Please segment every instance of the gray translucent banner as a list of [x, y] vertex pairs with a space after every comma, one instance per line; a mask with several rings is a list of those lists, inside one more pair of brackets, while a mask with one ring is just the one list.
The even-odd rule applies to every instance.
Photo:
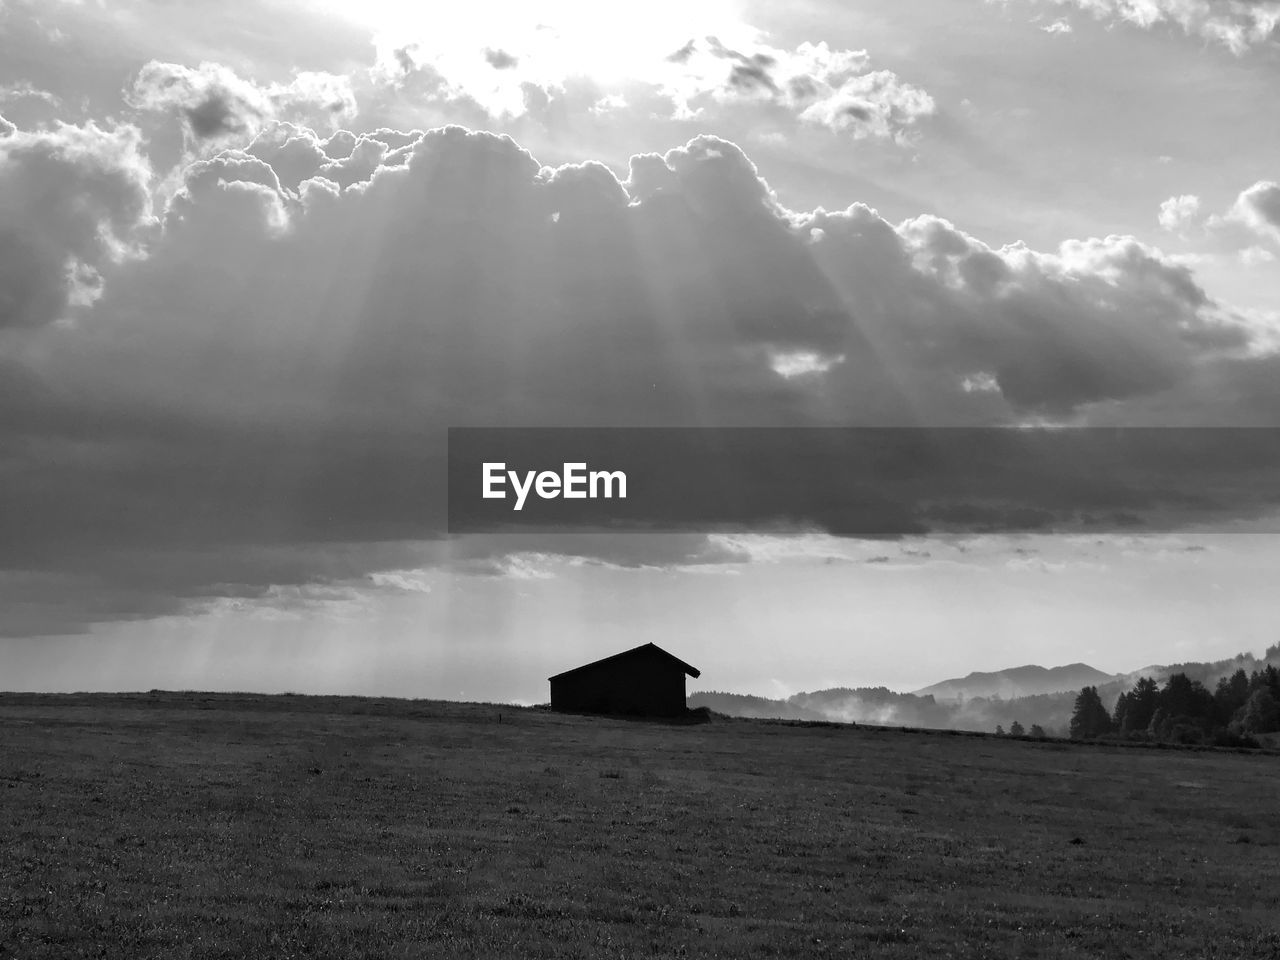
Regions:
[[1117, 428], [1093, 429], [909, 428], [452, 428], [448, 440], [448, 529], [453, 533], [529, 530], [565, 531], [818, 530], [848, 536], [894, 536], [935, 532], [1098, 531], [1168, 531], [1192, 528], [1274, 532], [1280, 529], [1280, 428]]

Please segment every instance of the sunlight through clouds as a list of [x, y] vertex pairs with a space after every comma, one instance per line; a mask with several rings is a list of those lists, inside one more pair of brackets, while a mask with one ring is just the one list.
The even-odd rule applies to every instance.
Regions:
[[[108, 633], [120, 640], [157, 621], [225, 642], [242, 627], [262, 640], [278, 630], [354, 657], [330, 620], [403, 653], [421, 623], [442, 637], [517, 646], [536, 620], [541, 656], [565, 638], [579, 646], [686, 626], [708, 654], [727, 623], [764, 651], [802, 609], [815, 637], [812, 665], [840, 647], [848, 594], [931, 588], [916, 636], [949, 625], [938, 605], [970, 603], [959, 583], [1009, 576], [1037, 591], [1098, 585], [1089, 560], [1013, 545], [741, 537], [446, 538], [442, 524], [443, 432], [456, 423], [705, 426], [1274, 426], [1280, 422], [1280, 229], [1274, 125], [1239, 121], [1270, 93], [1274, 4], [1071, 1], [965, 7], [925, 0], [910, 18], [887, 0], [809, 6], [801, 19], [779, 5], [665, 0], [636, 9], [581, 2], [407, 5], [386, 0], [250, 0], [231, 6], [7, 1], [0, 10], [0, 590], [0, 634], [24, 639]], [[1174, 589], [1128, 566], [1133, 592], [1111, 596], [1125, 625]], [[1225, 550], [1196, 561], [1220, 580], [1239, 572]], [[995, 628], [966, 638], [993, 650], [1014, 634]], [[871, 617], [883, 631], [902, 610], [876, 599]], [[1134, 560], [1190, 569], [1186, 556]], [[1006, 581], [987, 600], [1016, 605]], [[1252, 638], [1252, 615], [1225, 613]]]
[[408, 65], [430, 67], [456, 92], [472, 97], [494, 115], [523, 113], [525, 84], [554, 89], [572, 78], [585, 78], [606, 89], [631, 80], [657, 80], [665, 58], [694, 36], [715, 35], [730, 43], [753, 43], [759, 33], [742, 21], [736, 11], [737, 4], [720, 0], [692, 5], [676, 0], [662, 0], [626, 17], [613, 5], [574, 0], [532, 4], [511, 0], [491, 0], [447, 6], [409, 5], [390, 0], [351, 3], [346, 0], [319, 0], [323, 5], [370, 28], [374, 33], [379, 71], [388, 77], [402, 74]]

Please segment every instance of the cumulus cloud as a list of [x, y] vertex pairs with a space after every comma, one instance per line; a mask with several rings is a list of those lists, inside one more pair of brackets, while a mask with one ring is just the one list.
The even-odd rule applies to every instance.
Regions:
[[69, 308], [91, 304], [100, 293], [103, 271], [135, 252], [140, 235], [150, 221], [150, 168], [139, 151], [140, 133], [130, 125], [104, 129], [91, 122], [83, 126], [64, 124], [33, 132], [23, 131], [0, 120], [0, 328], [41, 326], [65, 316]]
[[222, 151], [225, 158], [252, 157], [262, 161], [274, 174], [276, 183], [286, 191], [296, 195], [305, 181], [318, 178], [342, 188], [369, 180], [378, 169], [399, 166], [407, 160], [411, 147], [423, 135], [421, 131], [404, 132], [379, 129], [357, 135], [344, 130], [320, 140], [312, 130], [285, 122], [276, 122], [266, 127], [240, 151]]
[[837, 213], [820, 212], [803, 218], [800, 226], [821, 228], [824, 239], [811, 247], [826, 276], [859, 308], [856, 316], [885, 361], [901, 369], [916, 369], [918, 381], [947, 376], [973, 399], [991, 394], [979, 387], [994, 382], [1006, 402], [1018, 411], [1062, 414], [1086, 404], [1158, 391], [1178, 383], [1201, 355], [1241, 347], [1246, 339], [1237, 326], [1224, 321], [1188, 269], [1133, 238], [1121, 236], [1066, 242], [1055, 252], [1035, 252], [1019, 244], [995, 250], [935, 216], [918, 217], [893, 227], [862, 205]]
[[178, 113], [183, 117], [189, 137], [197, 144], [248, 140], [272, 120], [297, 120], [322, 129], [338, 127], [356, 115], [356, 103], [350, 80], [345, 76], [316, 72], [298, 72], [289, 84], [260, 85], [241, 77], [224, 65], [203, 61], [197, 68], [153, 60], [139, 71], [126, 95], [130, 105], [141, 110]]
[[1273, 181], [1259, 181], [1240, 193], [1228, 214], [1228, 218], [1237, 221], [1253, 231], [1259, 236], [1280, 243], [1280, 184]]
[[1206, 234], [1240, 251], [1242, 259], [1247, 263], [1266, 262], [1270, 253], [1266, 244], [1280, 244], [1280, 184], [1269, 180], [1259, 180], [1239, 193], [1230, 206], [1224, 212], [1204, 215], [1199, 197], [1192, 195], [1172, 196], [1161, 204], [1158, 217], [1161, 228], [1184, 236], [1194, 227], [1202, 227]]
[[1158, 216], [1158, 222], [1164, 230], [1174, 233], [1180, 233], [1200, 218], [1201, 202], [1199, 197], [1189, 194], [1185, 194], [1169, 198], [1161, 203]]
[[935, 112], [935, 102], [927, 92], [906, 82], [890, 70], [872, 70], [866, 50], [833, 50], [825, 43], [802, 43], [792, 51], [757, 44], [745, 49], [731, 48], [712, 36], [702, 40], [692, 40], [667, 58], [668, 74], [661, 89], [676, 102], [678, 115], [695, 115], [704, 102], [763, 101], [780, 106], [804, 121], [861, 137], [904, 138], [915, 125]]
[[[645, 409], [658, 422], [678, 422], [692, 414], [691, 382], [722, 416], [776, 410], [778, 404], [813, 402], [818, 383], [846, 418], [867, 412], [855, 399], [901, 411], [919, 399], [947, 410], [955, 397], [998, 398], [1007, 405], [983, 409], [979, 419], [1018, 411], [1069, 412], [1087, 403], [1137, 394], [1175, 381], [1199, 356], [1242, 346], [1244, 334], [1225, 321], [1188, 268], [1129, 237], [1069, 242], [1047, 254], [1016, 245], [994, 250], [946, 221], [928, 216], [890, 224], [866, 206], [796, 215], [782, 206], [735, 144], [705, 136], [666, 154], [633, 157], [624, 181], [599, 163], [545, 169], [509, 139], [462, 131], [459, 127], [378, 140], [378, 134], [353, 138], [345, 157], [331, 160], [326, 142], [298, 127], [272, 128], [243, 150], [192, 163], [168, 212], [165, 237], [145, 263], [101, 305], [99, 324], [105, 337], [115, 326], [148, 323], [147, 313], [134, 308], [140, 293], [181, 299], [153, 345], [199, 373], [205, 362], [188, 348], [204, 317], [218, 315], [223, 355], [245, 352], [237, 379], [263, 373], [246, 404], [294, 389], [305, 395], [316, 388], [312, 377], [288, 375], [294, 350], [348, 368], [346, 382], [329, 387], [373, 393], [411, 389], [424, 409], [455, 396], [463, 409], [491, 409], [496, 423], [521, 406], [505, 396], [518, 372], [525, 397], [551, 403], [558, 415], [591, 408], [603, 419]], [[909, 405], [874, 368], [886, 364], [912, 372], [911, 387], [923, 396]], [[499, 362], [505, 344], [520, 344], [517, 372]], [[611, 358], [609, 381], [598, 380], [598, 352]], [[316, 275], [338, 288], [313, 301]], [[377, 260], [356, 261], [348, 253], [379, 249]], [[754, 398], [766, 405], [755, 412], [730, 398]], [[129, 391], [143, 390], [155, 374], [128, 381]], [[199, 375], [187, 391], [187, 403], [200, 398]], [[223, 410], [227, 397], [209, 397], [210, 411]], [[670, 341], [682, 344], [674, 370]]]
[[[264, 122], [243, 149], [217, 151], [189, 165], [144, 256], [115, 264], [83, 324], [26, 330], [0, 356], [0, 436], [11, 477], [0, 522], [0, 569], [99, 574], [124, 547], [138, 556], [217, 554], [226, 564], [159, 583], [166, 597], [213, 592], [237, 581], [233, 559], [243, 551], [296, 550], [306, 558], [270, 582], [311, 576], [329, 546], [432, 539], [443, 527], [444, 428], [450, 425], [618, 425], [977, 424], [1088, 417], [1093, 409], [1167, 394], [1210, 365], [1243, 386], [1232, 395], [1279, 419], [1251, 328], [1214, 303], [1187, 267], [1128, 236], [1066, 242], [1053, 251], [991, 246], [932, 215], [891, 223], [866, 206], [799, 212], [785, 209], [739, 146], [713, 136], [631, 159], [625, 177], [598, 162], [545, 167], [510, 138], [452, 128], [322, 136], [300, 125]], [[4, 276], [8, 326], [36, 326], [59, 313], [27, 288], [29, 273], [60, 279], [68, 255], [93, 267], [146, 218], [146, 173], [133, 133], [86, 128], [0, 138], [6, 218], [41, 269]], [[403, 558], [364, 555], [364, 571], [411, 569]], [[119, 593], [121, 609], [145, 609], [133, 586]], [[26, 227], [47, 225], [38, 245]]]
[[525, 31], [511, 28], [502, 47], [464, 37], [446, 46], [428, 39], [395, 45], [382, 43], [372, 77], [385, 87], [420, 103], [475, 108], [480, 118], [512, 120], [525, 117], [546, 122], [548, 111], [583, 111], [599, 116], [623, 110], [691, 120], [729, 111], [762, 111], [765, 117], [823, 127], [857, 138], [908, 139], [920, 123], [937, 111], [931, 94], [887, 69], [875, 69], [866, 50], [833, 49], [824, 42], [804, 42], [789, 50], [762, 42], [760, 32], [743, 24], [727, 23], [728, 34], [695, 35], [676, 50], [666, 46], [660, 54], [642, 42], [625, 44], [610, 57], [610, 41], [540, 24]]
[[1147, 0], [1053, 0], [1060, 5], [1069, 5], [1089, 13], [1099, 20], [1127, 22], [1142, 28], [1149, 28], [1160, 25], [1174, 25], [1188, 34], [1222, 44], [1235, 53], [1241, 54], [1254, 47], [1260, 46], [1275, 38], [1280, 22], [1280, 4], [1266, 0]]

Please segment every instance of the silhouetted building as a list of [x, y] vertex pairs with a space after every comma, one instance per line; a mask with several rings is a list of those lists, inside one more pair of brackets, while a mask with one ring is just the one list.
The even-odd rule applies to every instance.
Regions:
[[652, 643], [648, 643], [550, 677], [552, 709], [563, 711], [662, 716], [679, 716], [686, 712], [685, 676], [699, 677], [700, 671]]

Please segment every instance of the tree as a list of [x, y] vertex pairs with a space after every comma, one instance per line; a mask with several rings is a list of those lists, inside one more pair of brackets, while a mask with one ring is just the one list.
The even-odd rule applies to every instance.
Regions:
[[1243, 707], [1244, 701], [1249, 699], [1249, 676], [1243, 669], [1239, 669], [1229, 677], [1221, 677], [1217, 684], [1217, 688], [1213, 693], [1213, 699], [1217, 700], [1222, 708], [1222, 712], [1230, 714]]
[[1043, 727], [1038, 724], [1032, 724], [1030, 731], [1030, 736], [1039, 739], [1043, 739], [1046, 737], [1046, 733]]
[[1004, 736], [1005, 732], [1002, 725], [998, 724], [995, 730], [995, 736]]
[[1117, 701], [1116, 714], [1116, 727], [1122, 732], [1147, 731], [1156, 708], [1159, 691], [1157, 682], [1151, 677], [1142, 677], [1136, 683], [1131, 692], [1122, 696], [1122, 701]]
[[1010, 726], [1009, 733], [1012, 736], [1016, 736], [1020, 737], [1025, 735], [1025, 730], [1020, 722], [1015, 719]]
[[1197, 681], [1192, 680], [1184, 673], [1174, 673], [1167, 679], [1165, 687], [1159, 693], [1158, 704], [1170, 717], [1195, 718], [1208, 718], [1212, 716], [1216, 705], [1211, 694]]
[[1268, 687], [1263, 686], [1253, 692], [1244, 706], [1242, 712], [1242, 726], [1248, 733], [1268, 733], [1280, 730], [1280, 704], [1272, 694]]
[[1131, 707], [1131, 694], [1127, 693], [1121, 693], [1118, 698], [1112, 714], [1112, 724], [1114, 729], [1118, 731], [1126, 731], [1130, 729], [1128, 722], [1128, 717]]
[[1261, 680], [1269, 689], [1273, 697], [1280, 701], [1280, 672], [1273, 664], [1268, 664], [1260, 673]]
[[1082, 739], [1093, 738], [1110, 732], [1112, 728], [1111, 717], [1102, 702], [1095, 686], [1085, 686], [1076, 699], [1069, 727], [1070, 736], [1074, 739]]
[[1219, 707], [1220, 715], [1224, 718], [1231, 718], [1243, 707], [1250, 695], [1250, 689], [1249, 678], [1243, 669], [1239, 669], [1228, 677], [1224, 676], [1218, 682], [1214, 695], [1215, 700]]

